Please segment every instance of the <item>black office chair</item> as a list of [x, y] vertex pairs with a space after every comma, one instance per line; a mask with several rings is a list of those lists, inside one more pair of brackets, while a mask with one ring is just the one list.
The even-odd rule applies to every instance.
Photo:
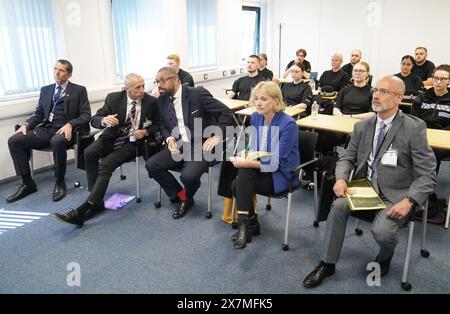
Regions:
[[[291, 171], [291, 176], [288, 190], [282, 192], [277, 194], [259, 194], [268, 198], [268, 203], [266, 206], [267, 211], [273, 209], [270, 202], [271, 198], [287, 198], [288, 202], [286, 215], [285, 232], [284, 241], [281, 248], [286, 251], [289, 250], [288, 237], [290, 215], [292, 204], [292, 194], [301, 189], [301, 184], [295, 188], [293, 185], [294, 180], [297, 176], [301, 178], [306, 167], [313, 167], [318, 160], [314, 155], [315, 148], [318, 136], [319, 133], [299, 130], [299, 141], [300, 161], [300, 165], [299, 165]], [[317, 189], [314, 190], [315, 210], [315, 216], [317, 221], [318, 207]], [[314, 182], [317, 187], [317, 172], [314, 170]], [[235, 217], [235, 204], [233, 204], [232, 217]]]

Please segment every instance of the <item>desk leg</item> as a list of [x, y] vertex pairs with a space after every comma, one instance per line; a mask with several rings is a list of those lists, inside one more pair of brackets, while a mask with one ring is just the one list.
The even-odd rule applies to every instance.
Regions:
[[450, 213], [450, 196], [449, 194], [448, 205], [446, 218], [445, 225], [445, 229], [448, 229], [449, 225]]
[[[245, 124], [247, 117], [248, 116], [245, 116], [241, 126], [241, 131], [239, 135], [237, 140], [235, 149], [234, 154], [235, 155], [236, 155], [240, 140], [242, 134], [244, 134], [244, 145], [245, 143], [245, 132], [244, 130]], [[244, 148], [245, 150], [245, 147]]]

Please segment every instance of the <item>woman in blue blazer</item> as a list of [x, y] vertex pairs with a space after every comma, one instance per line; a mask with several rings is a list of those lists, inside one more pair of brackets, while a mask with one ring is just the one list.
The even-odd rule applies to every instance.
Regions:
[[[282, 94], [278, 84], [271, 82], [261, 82], [253, 89], [250, 101], [257, 111], [250, 118], [250, 136], [249, 153], [256, 151], [270, 152], [271, 156], [258, 158], [257, 160], [246, 160], [240, 156], [232, 160], [234, 167], [238, 168], [238, 175], [232, 184], [232, 190], [235, 197], [239, 216], [239, 231], [233, 239], [235, 249], [245, 248], [247, 243], [251, 241], [251, 235], [259, 235], [259, 224], [252, 203], [253, 194], [270, 194], [283, 192], [288, 189], [291, 170], [300, 164], [298, 141], [298, 128], [294, 119], [283, 112], [286, 106], [283, 100]], [[298, 178], [296, 178], [295, 186], [300, 184]]]

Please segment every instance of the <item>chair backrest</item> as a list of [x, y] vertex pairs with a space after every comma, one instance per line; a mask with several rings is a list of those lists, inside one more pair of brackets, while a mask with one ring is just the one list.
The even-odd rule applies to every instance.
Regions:
[[318, 73], [319, 72], [311, 72], [311, 79], [314, 79], [317, 83]]
[[298, 138], [299, 142], [299, 147], [301, 164], [302, 164], [309, 161], [313, 159], [314, 157], [315, 150], [318, 137], [318, 133], [317, 132], [313, 132], [301, 130], [299, 130], [299, 134]]

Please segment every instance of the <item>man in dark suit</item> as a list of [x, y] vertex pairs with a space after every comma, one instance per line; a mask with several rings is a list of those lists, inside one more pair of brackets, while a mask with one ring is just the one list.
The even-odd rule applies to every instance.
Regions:
[[53, 200], [58, 201], [65, 197], [66, 193], [65, 177], [67, 154], [67, 148], [73, 144], [73, 131], [89, 132], [89, 121], [91, 117], [90, 105], [85, 87], [69, 82], [73, 69], [72, 64], [66, 60], [57, 60], [54, 69], [54, 79], [56, 83], [43, 87], [41, 91], [37, 107], [33, 114], [26, 120], [8, 141], [9, 148], [17, 175], [22, 177], [23, 183], [16, 192], [7, 198], [8, 203], [17, 201], [37, 191], [37, 186], [32, 178], [29, 163], [32, 149], [42, 149], [50, 147], [53, 149], [56, 182], [53, 194]]
[[343, 244], [348, 217], [352, 214], [345, 197], [346, 193], [351, 193], [347, 185], [351, 171], [355, 170], [354, 179], [367, 178], [387, 207], [375, 213], [372, 226], [372, 233], [380, 248], [375, 260], [380, 266], [380, 275], [384, 277], [389, 271], [390, 265], [398, 240], [398, 229], [404, 224], [410, 213], [413, 205], [423, 205], [427, 198], [436, 185], [436, 159], [428, 144], [425, 123], [416, 117], [403, 114], [399, 109], [399, 105], [404, 96], [405, 86], [401, 79], [392, 76], [384, 78], [378, 82], [373, 90], [372, 107], [377, 116], [367, 119], [356, 124], [348, 147], [336, 166], [336, 182], [333, 190], [338, 198], [333, 203], [327, 222], [321, 262], [305, 279], [303, 283], [306, 288], [316, 287], [322, 283], [323, 279], [334, 274]]
[[88, 146], [84, 152], [88, 186], [90, 194], [85, 202], [77, 208], [65, 214], [55, 214], [55, 218], [61, 221], [82, 226], [86, 218], [88, 210], [93, 213], [104, 209], [103, 199], [113, 172], [118, 167], [136, 157], [136, 148], [143, 152], [146, 137], [153, 135], [159, 130], [159, 118], [157, 100], [153, 97], [145, 93], [145, 86], [144, 79], [139, 75], [132, 73], [126, 76], [124, 90], [107, 95], [104, 106], [99, 109], [90, 122], [93, 127], [99, 129], [105, 129], [97, 141]]
[[[166, 67], [158, 71], [155, 82], [161, 95], [158, 100], [159, 109], [161, 118], [161, 129], [166, 147], [147, 161], [146, 165], [149, 175], [157, 181], [171, 199], [178, 197], [180, 201], [178, 208], [172, 215], [174, 219], [183, 217], [194, 202], [193, 197], [200, 186], [200, 177], [208, 168], [208, 163], [203, 157], [203, 151], [211, 152], [216, 145], [220, 143], [226, 133], [226, 126], [234, 125], [232, 112], [222, 103], [214, 98], [207, 90], [201, 87], [189, 87], [181, 83], [174, 68]], [[203, 140], [203, 132], [207, 127], [217, 125], [217, 131], [214, 136]], [[169, 170], [182, 168], [181, 179], [184, 189], [169, 171]], [[196, 158], [200, 154], [200, 158]]]

